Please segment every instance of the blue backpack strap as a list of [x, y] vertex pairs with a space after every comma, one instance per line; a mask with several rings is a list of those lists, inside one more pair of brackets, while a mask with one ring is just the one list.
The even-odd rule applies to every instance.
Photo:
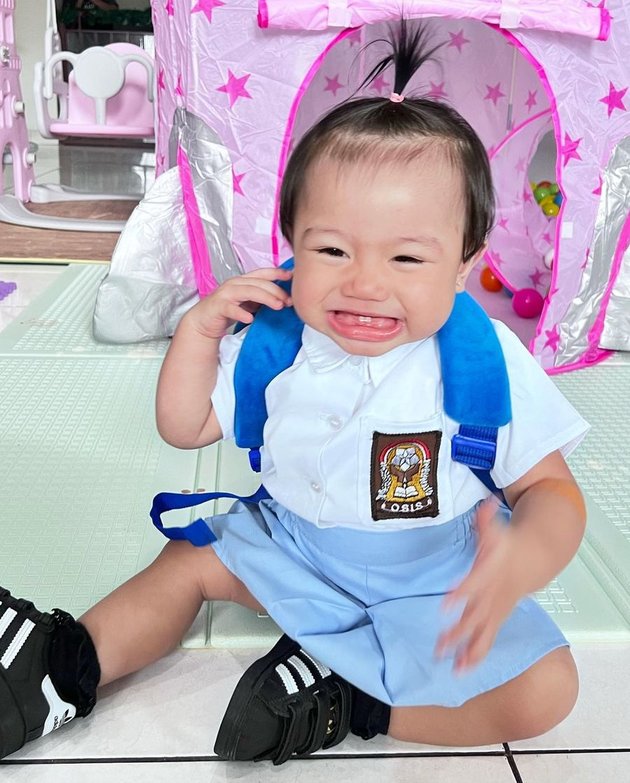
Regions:
[[[255, 471], [260, 472], [260, 447], [263, 442], [263, 429], [268, 416], [265, 398], [265, 392], [269, 383], [284, 370], [291, 366], [301, 346], [304, 324], [291, 306], [278, 311], [262, 305], [257, 312], [244, 340], [235, 366], [234, 383], [236, 402], [234, 419], [235, 441], [238, 446], [250, 449], [250, 464]], [[286, 269], [293, 269], [293, 258], [280, 265]], [[290, 292], [290, 280], [277, 283], [286, 290]]]
[[262, 485], [256, 492], [248, 496], [242, 496], [225, 492], [194, 493], [190, 494], [170, 493], [159, 493], [154, 498], [150, 515], [154, 525], [163, 535], [172, 540], [187, 540], [195, 546], [204, 546], [218, 540], [209, 528], [203, 518], [199, 518], [187, 526], [178, 526], [165, 528], [161, 518], [162, 514], [171, 510], [191, 508], [215, 499], [230, 498], [246, 503], [258, 503], [262, 500], [271, 498], [269, 494]]
[[512, 419], [509, 379], [501, 345], [493, 325], [485, 312], [469, 294], [464, 292], [456, 295], [453, 310], [447, 322], [437, 334], [444, 386], [444, 410], [451, 419], [460, 422], [459, 433], [453, 437], [451, 445], [451, 458], [468, 466], [487, 488], [505, 502], [504, 494], [496, 486], [490, 475], [496, 456], [498, 428], [508, 423]]

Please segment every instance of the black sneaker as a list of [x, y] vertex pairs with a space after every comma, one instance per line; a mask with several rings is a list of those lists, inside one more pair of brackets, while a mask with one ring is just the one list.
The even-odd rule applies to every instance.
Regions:
[[218, 732], [214, 752], [223, 760], [272, 760], [275, 765], [283, 763], [293, 754], [301, 756], [332, 747], [342, 741], [350, 731], [351, 687], [347, 682], [310, 656], [285, 634], [268, 654], [254, 663], [243, 675], [236, 687]]
[[40, 612], [28, 601], [14, 598], [7, 590], [0, 588], [0, 759], [22, 747], [25, 743], [59, 728], [77, 715], [77, 706], [63, 699], [51, 681], [49, 669], [50, 650], [55, 632], [65, 624], [76, 622], [66, 613], [55, 609], [52, 614]]

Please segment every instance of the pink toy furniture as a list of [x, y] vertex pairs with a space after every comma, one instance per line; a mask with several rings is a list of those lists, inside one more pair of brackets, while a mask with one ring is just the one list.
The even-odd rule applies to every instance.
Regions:
[[[115, 43], [104, 47], [92, 47], [79, 54], [62, 51], [53, 54], [45, 62], [37, 64], [35, 74], [35, 100], [40, 133], [47, 138], [62, 136], [85, 136], [127, 138], [151, 138], [154, 132], [153, 89], [154, 76], [152, 59], [144, 50], [130, 43]], [[67, 86], [55, 76], [61, 61], [69, 61], [73, 66]], [[51, 119], [48, 103], [53, 97], [59, 101], [59, 116]]]
[[[16, 50], [14, 35], [13, 17], [16, 0], [0, 0], [0, 160], [4, 160], [4, 153], [7, 152], [6, 161], [12, 161], [15, 192], [18, 198], [23, 201], [28, 200], [33, 179], [33, 169], [34, 155], [29, 150], [28, 136], [19, 79], [21, 67], [21, 62]], [[0, 198], [4, 189], [3, 178], [0, 178]]]
[[[152, 57], [139, 47], [124, 42], [102, 47], [93, 47], [80, 54], [61, 51], [56, 19], [55, 0], [48, 0], [46, 29], [44, 41], [44, 61], [36, 64], [34, 81], [35, 105], [39, 130], [45, 138], [76, 135], [109, 138], [152, 138], [154, 133], [154, 70]], [[36, 156], [29, 148], [20, 83], [21, 62], [17, 54], [13, 31], [14, 0], [0, 0], [0, 150], [9, 153], [0, 160], [13, 163], [15, 194], [4, 193], [0, 179], [0, 221], [31, 227], [85, 231], [121, 232], [126, 223], [121, 221], [83, 220], [35, 214], [24, 207], [28, 201], [43, 203], [60, 201], [111, 200], [135, 200], [134, 196], [73, 191], [57, 185], [38, 185], [34, 183], [33, 165]], [[67, 84], [63, 81], [61, 63], [67, 60], [74, 65]], [[57, 116], [50, 116], [49, 103], [52, 99], [59, 108]]]

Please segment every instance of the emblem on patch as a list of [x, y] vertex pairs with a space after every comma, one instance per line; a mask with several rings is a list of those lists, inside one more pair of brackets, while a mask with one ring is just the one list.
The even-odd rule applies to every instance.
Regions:
[[424, 517], [434, 517], [438, 515], [437, 468], [441, 431], [431, 431], [426, 433], [390, 434], [374, 432], [372, 445], [371, 466], [371, 495], [372, 517], [375, 520], [398, 518], [418, 519]]

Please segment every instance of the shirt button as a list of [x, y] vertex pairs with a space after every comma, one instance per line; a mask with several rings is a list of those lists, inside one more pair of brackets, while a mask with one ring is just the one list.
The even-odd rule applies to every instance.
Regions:
[[343, 422], [341, 418], [333, 415], [329, 417], [328, 421], [331, 428], [335, 430], [341, 429]]
[[321, 492], [321, 486], [318, 482], [312, 481], [310, 485], [312, 490], [317, 493]]

